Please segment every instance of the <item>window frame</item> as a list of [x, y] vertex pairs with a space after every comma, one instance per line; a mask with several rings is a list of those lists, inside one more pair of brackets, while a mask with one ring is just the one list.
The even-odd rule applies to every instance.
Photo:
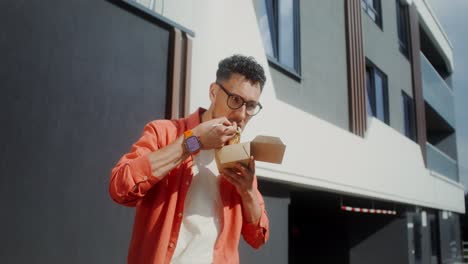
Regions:
[[261, 1], [265, 1], [265, 5], [269, 24], [269, 27], [273, 52], [273, 56], [267, 53], [266, 54], [270, 65], [276, 69], [298, 81], [301, 81], [301, 61], [300, 40], [301, 42], [300, 33], [300, 13], [299, 0], [291, 0], [293, 5], [293, 20], [292, 27], [293, 25], [294, 45], [294, 54], [293, 52], [294, 67], [292, 68], [284, 63], [281, 62], [279, 58], [280, 46], [280, 37], [281, 35], [279, 31], [279, 4], [278, 2], [282, 0], [258, 0]]
[[416, 141], [416, 123], [415, 106], [414, 99], [408, 95], [405, 91], [402, 91], [403, 114], [404, 128], [404, 134], [410, 139], [414, 141]]
[[[382, 2], [381, 0], [361, 0], [361, 6], [365, 13], [369, 16], [371, 20], [373, 20], [378, 27], [382, 30], [383, 30], [382, 8]], [[372, 13], [375, 17], [375, 20], [372, 16]], [[372, 1], [372, 5], [368, 2]]]
[[[397, 26], [397, 31], [399, 47], [400, 52], [408, 59], [409, 59], [410, 44], [409, 23], [409, 15], [408, 6], [404, 4], [401, 0], [396, 0], [396, 4]], [[404, 39], [401, 38], [403, 37]]]
[[[366, 75], [369, 71], [370, 83], [371, 87], [367, 86], [367, 80], [366, 83], [366, 91], [368, 95], [369, 103], [371, 107], [371, 112], [372, 116], [380, 120], [390, 126], [389, 105], [388, 83], [388, 79], [386, 74], [373, 63], [368, 59], [366, 57]], [[375, 78], [376, 73], [379, 75], [382, 81], [382, 94], [383, 96], [382, 100], [383, 102], [384, 120], [380, 119], [377, 115], [377, 96]]]

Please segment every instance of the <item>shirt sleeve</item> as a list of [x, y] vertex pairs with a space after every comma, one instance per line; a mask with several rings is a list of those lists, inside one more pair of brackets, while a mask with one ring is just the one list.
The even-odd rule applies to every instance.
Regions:
[[153, 152], [159, 149], [157, 128], [152, 123], [148, 123], [145, 127], [143, 132], [138, 141], [134, 143], [130, 151], [121, 157], [121, 158], [111, 172], [111, 178], [109, 188], [109, 192], [112, 199], [117, 203], [128, 206], [136, 206], [140, 198], [144, 197], [148, 190], [152, 188], [162, 177], [158, 177], [152, 174], [151, 166], [148, 157], [149, 153]]
[[242, 231], [241, 231], [245, 241], [254, 248], [256, 249], [260, 248], [263, 244], [265, 244], [268, 239], [269, 235], [269, 222], [263, 198], [261, 194], [257, 188], [257, 180], [255, 176], [254, 181], [254, 186], [256, 190], [259, 203], [260, 203], [261, 211], [262, 212], [260, 218], [255, 222], [250, 223], [245, 221], [243, 222]]

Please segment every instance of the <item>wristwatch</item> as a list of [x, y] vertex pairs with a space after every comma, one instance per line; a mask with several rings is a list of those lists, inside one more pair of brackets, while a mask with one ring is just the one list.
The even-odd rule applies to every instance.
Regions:
[[192, 130], [188, 130], [184, 132], [184, 144], [186, 151], [192, 155], [197, 155], [200, 150], [202, 146], [201, 142], [200, 141], [197, 136], [193, 135], [193, 131]]

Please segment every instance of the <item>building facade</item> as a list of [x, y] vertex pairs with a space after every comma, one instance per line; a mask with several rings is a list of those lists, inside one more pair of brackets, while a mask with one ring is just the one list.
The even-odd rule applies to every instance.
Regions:
[[161, 13], [193, 30], [196, 35], [193, 39], [190, 110], [207, 103], [204, 92], [212, 80], [217, 61], [233, 52], [252, 55], [268, 68], [268, 81], [262, 97], [263, 111], [244, 133], [251, 137], [258, 134], [272, 134], [281, 137], [288, 147], [283, 165], [258, 164], [258, 174], [272, 220], [273, 231], [270, 242], [261, 252], [253, 252], [242, 245], [241, 255], [245, 262], [294, 263], [454, 263], [461, 260], [459, 215], [464, 213], [464, 188], [458, 181], [456, 149], [453, 94], [450, 77], [454, 70], [451, 44], [427, 1], [381, 1], [377, 0], [319, 1], [271, 1], [255, 0], [242, 2], [197, 1], [192, 3], [192, 17], [161, 7]]

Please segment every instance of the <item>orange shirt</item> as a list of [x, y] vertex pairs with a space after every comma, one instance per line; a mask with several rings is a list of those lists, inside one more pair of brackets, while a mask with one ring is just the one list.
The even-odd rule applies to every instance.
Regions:
[[[148, 154], [166, 146], [175, 140], [187, 130], [194, 128], [200, 123], [200, 115], [205, 110], [201, 108], [187, 118], [172, 120], [156, 120], [147, 124], [140, 139], [133, 145], [129, 153], [125, 154], [112, 170], [109, 191], [112, 198], [117, 203], [128, 206], [136, 207], [136, 211], [131, 242], [128, 255], [128, 264], [134, 264], [151, 263], [156, 264], [169, 263], [174, 252], [183, 215], [185, 198], [189, 189], [193, 175], [192, 171], [193, 159], [190, 157], [166, 175], [153, 175], [149, 161]], [[266, 213], [263, 199], [257, 188], [257, 178], [253, 179], [262, 211], [262, 215], [256, 223], [248, 223], [243, 220], [241, 199], [233, 185], [221, 177], [220, 182], [220, 194], [223, 205], [221, 219], [221, 229], [215, 245], [213, 258], [214, 264], [239, 263], [238, 245], [241, 233], [246, 241], [254, 248], [258, 248], [265, 243], [268, 238], [269, 223]]]

